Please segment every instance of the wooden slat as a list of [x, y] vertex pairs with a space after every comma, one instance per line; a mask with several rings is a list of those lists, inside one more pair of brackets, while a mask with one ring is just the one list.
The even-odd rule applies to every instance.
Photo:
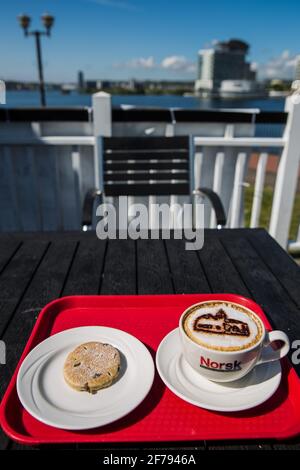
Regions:
[[189, 194], [189, 184], [185, 182], [181, 183], [175, 183], [173, 184], [165, 183], [144, 184], [146, 183], [138, 184], [139, 183], [132, 184], [122, 183], [107, 185], [105, 187], [105, 194], [108, 196], [131, 195], [137, 196], [150, 195], [185, 195]]
[[300, 267], [274, 239], [270, 237], [265, 230], [252, 230], [246, 232], [247, 238], [256, 251], [260, 256], [269, 269], [274, 275], [278, 283], [282, 285], [288, 294], [290, 298], [294, 301], [298, 308], [300, 308], [300, 289], [299, 285]]
[[1, 282], [1, 275], [4, 270], [17, 251], [21, 246], [21, 242], [18, 241], [13, 239], [7, 238], [6, 240], [0, 239], [0, 284]]
[[166, 149], [171, 149], [175, 150], [182, 149], [189, 149], [189, 139], [187, 136], [165, 137], [158, 137], [154, 136], [152, 137], [120, 137], [104, 138], [104, 146], [105, 150], [109, 149], [114, 150], [134, 150], [155, 149], [159, 150]]
[[21, 222], [20, 213], [18, 205], [17, 190], [15, 182], [15, 175], [12, 157], [12, 148], [5, 146], [1, 146], [0, 149], [0, 230], [2, 231], [21, 230], [22, 226]]
[[79, 245], [63, 291], [62, 295], [97, 295], [99, 291], [99, 287], [101, 282], [101, 275], [103, 271], [107, 241], [101, 241], [96, 238], [94, 238], [87, 241], [81, 241]]
[[128, 160], [138, 160], [157, 159], [161, 160], [170, 159], [184, 159], [188, 160], [189, 154], [186, 150], [172, 150], [158, 151], [151, 149], [146, 149], [142, 151], [122, 151], [124, 150], [116, 151], [105, 151], [104, 156], [105, 160], [111, 160], [116, 161], [123, 160], [121, 161]]
[[47, 107], [45, 108], [8, 108], [1, 110], [0, 117], [0, 121], [15, 122], [56, 122], [60, 121], [71, 122], [89, 122], [89, 112], [88, 108], [57, 108]]
[[79, 146], [78, 149], [80, 154], [81, 176], [81, 201], [80, 210], [82, 207], [83, 201], [86, 194], [89, 189], [93, 187], [98, 187], [99, 181], [95, 186], [95, 170], [94, 153], [95, 149], [91, 146]]
[[[225, 160], [225, 156], [224, 152], [218, 152], [216, 156], [214, 172], [213, 183], [213, 188], [212, 186], [213, 191], [217, 193], [220, 197], [221, 195], [222, 189], [223, 173]], [[210, 227], [211, 228], [215, 228], [216, 226], [216, 219], [215, 212], [211, 210]]]
[[108, 242], [102, 279], [100, 290], [100, 294], [136, 294], [136, 259], [135, 242], [131, 240], [109, 240]]
[[261, 111], [256, 115], [255, 122], [258, 124], [264, 123], [265, 124], [286, 124], [287, 120], [288, 114], [287, 112]]
[[184, 180], [188, 181], [189, 177], [188, 171], [184, 170], [178, 170], [170, 171], [166, 170], [162, 171], [151, 172], [137, 171], [133, 170], [129, 173], [120, 171], [112, 172], [105, 172], [104, 177], [104, 182], [111, 181], [126, 181], [130, 180], [137, 181], [162, 180]]
[[[90, 119], [88, 108], [54, 108], [10, 108], [0, 109], [0, 121], [5, 122], [47, 122], [51, 121], [80, 122], [88, 122]], [[232, 123], [253, 123], [253, 114], [245, 112], [208, 110], [197, 110], [179, 109], [174, 111], [174, 115], [177, 122]], [[124, 109], [114, 107], [112, 110], [112, 118], [113, 122], [172, 122], [171, 114], [169, 109], [156, 108], [152, 109], [146, 108]], [[284, 112], [262, 111], [259, 113], [255, 114], [255, 123], [282, 124], [286, 123], [288, 113]]]
[[60, 209], [62, 217], [63, 225], [63, 230], [74, 230], [79, 228], [80, 224], [80, 220], [76, 204], [76, 181], [72, 166], [72, 148], [65, 146], [63, 147], [56, 148], [56, 161], [58, 173], [57, 175], [58, 179], [58, 189]]
[[194, 155], [194, 186], [196, 189], [200, 187], [201, 185], [202, 168], [203, 162], [203, 154], [202, 152], [198, 152], [196, 151]]
[[220, 137], [200, 137], [196, 136], [194, 139], [194, 145], [198, 147], [200, 146], [207, 147], [216, 147], [214, 148], [223, 147], [225, 149], [234, 147], [235, 149], [248, 148], [276, 148], [280, 149], [284, 147], [285, 143], [285, 139], [282, 137], [232, 137], [228, 138]]
[[189, 166], [187, 161], [173, 161], [153, 161], [133, 162], [135, 161], [130, 162], [126, 161], [127, 162], [112, 162], [106, 161], [104, 165], [105, 170], [117, 171], [138, 170], [142, 171], [151, 170], [176, 170], [174, 169], [183, 170], [189, 170]]
[[217, 293], [230, 293], [242, 295], [248, 297], [251, 295], [245, 284], [241, 278], [236, 268], [233, 264], [229, 255], [219, 240], [224, 232], [222, 230], [218, 232], [208, 230], [205, 231], [204, 246], [198, 253], [201, 263], [212, 292]]
[[240, 218], [242, 203], [242, 198], [243, 190], [242, 186], [247, 162], [247, 154], [244, 152], [239, 153], [237, 158], [235, 172], [231, 204], [231, 208], [230, 227], [232, 228], [236, 228], [240, 226]]
[[211, 290], [202, 266], [197, 255], [197, 251], [187, 251], [185, 248], [185, 240], [175, 240], [171, 239], [165, 241], [171, 273], [174, 285], [175, 293], [181, 294], [186, 293], [210, 293]]
[[177, 123], [200, 123], [202, 122], [207, 123], [249, 123], [249, 124], [253, 122], [253, 113], [247, 112], [228, 111], [206, 110], [178, 109], [174, 111], [174, 115]]
[[164, 123], [171, 122], [171, 116], [170, 109], [154, 108], [142, 108], [124, 109], [116, 107], [112, 109], [112, 119], [113, 123], [126, 122], [139, 122], [137, 123], [146, 122], [155, 122]]
[[[247, 123], [252, 124], [254, 117], [256, 123], [282, 124], [286, 123], [288, 113], [284, 112], [273, 112], [261, 111], [257, 113], [230, 111], [206, 110], [194, 109], [196, 110], [186, 109], [173, 110], [173, 114], [177, 123]], [[170, 110], [166, 108], [164, 109], [160, 108], [156, 109], [143, 108], [127, 109], [113, 108], [112, 113], [112, 120], [117, 123], [122, 122], [171, 122], [173, 118], [171, 116]]]
[[168, 261], [163, 240], [137, 240], [137, 272], [138, 294], [169, 294], [174, 293], [174, 287], [170, 273]]
[[[76, 248], [76, 242], [55, 241], [50, 244], [45, 242], [40, 241], [35, 243], [36, 248], [32, 248], [32, 242], [28, 242], [24, 243], [24, 247], [31, 250], [35, 260], [36, 265], [31, 260], [30, 282], [25, 285], [23, 290], [18, 290], [18, 299], [19, 303], [15, 312], [10, 317], [10, 321], [3, 336], [8, 345], [12, 345], [20, 342], [20, 333], [22, 330], [22, 338], [29, 334], [40, 310], [49, 302], [57, 297], [61, 296], [66, 276]], [[18, 260], [16, 255], [16, 259], [11, 262], [10, 270], [7, 268], [8, 275], [12, 275], [11, 270], [14, 266], [13, 261], [18, 261], [19, 269], [25, 271], [30, 262], [26, 256]], [[22, 352], [22, 346], [18, 346], [18, 351]], [[45, 252], [45, 246], [49, 248]], [[21, 248], [17, 254], [21, 253]]]
[[15, 147], [11, 149], [11, 156], [13, 164], [17, 203], [17, 209], [20, 219], [22, 229], [26, 231], [33, 231], [41, 229], [40, 204], [34, 157], [33, 149], [30, 147]]
[[44, 241], [38, 242], [29, 241], [22, 244], [0, 277], [0, 290], [1, 294], [0, 303], [0, 336], [2, 335], [7, 326], [20, 299], [30, 283], [37, 267], [48, 246], [48, 243]]
[[[78, 221], [82, 220], [81, 219], [82, 213], [82, 181], [81, 160], [81, 156], [79, 152], [78, 146], [73, 146], [71, 154], [72, 170], [74, 177], [74, 200], [77, 216]], [[79, 229], [79, 225], [75, 228]]]
[[265, 179], [266, 170], [268, 158], [268, 153], [260, 153], [256, 171], [255, 183], [251, 215], [250, 227], [255, 228], [259, 225], [259, 221], [263, 196], [264, 185]]
[[59, 202], [60, 187], [58, 186], [56, 160], [56, 148], [50, 148], [50, 146], [40, 146], [34, 149], [34, 153], [37, 177], [37, 190], [39, 194], [39, 201], [41, 213], [41, 217], [42, 229], [46, 231], [51, 230], [62, 230], [63, 227]]
[[[205, 187], [212, 188], [213, 184], [216, 154], [217, 154], [217, 148], [211, 147], [204, 147], [200, 153], [197, 158], [197, 162], [195, 161], [196, 168], [195, 169], [195, 175], [197, 179], [195, 186], [197, 188], [201, 187], [201, 186]], [[202, 198], [202, 202], [204, 205], [204, 226], [209, 228], [212, 210], [211, 205], [208, 198]]]

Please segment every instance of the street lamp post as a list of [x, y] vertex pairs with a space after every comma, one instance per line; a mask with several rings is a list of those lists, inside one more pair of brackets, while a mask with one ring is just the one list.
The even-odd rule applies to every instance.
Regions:
[[18, 18], [20, 25], [24, 31], [25, 37], [31, 36], [35, 37], [36, 46], [36, 50], [38, 69], [39, 78], [40, 98], [41, 106], [45, 107], [46, 105], [45, 84], [44, 82], [43, 67], [40, 36], [46, 36], [50, 37], [52, 27], [54, 23], [54, 17], [48, 14], [44, 14], [41, 18], [45, 29], [44, 31], [34, 30], [36, 31], [29, 31], [31, 19], [28, 15], [22, 14]]

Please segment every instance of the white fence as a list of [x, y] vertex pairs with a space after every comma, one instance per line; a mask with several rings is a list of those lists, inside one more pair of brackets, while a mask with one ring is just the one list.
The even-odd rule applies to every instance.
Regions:
[[[101, 184], [101, 166], [99, 140], [99, 136], [126, 135], [170, 135], [193, 134], [195, 147], [194, 168], [195, 186], [209, 186], [220, 194], [228, 215], [228, 226], [232, 228], [243, 226], [243, 189], [250, 153], [257, 152], [259, 156], [256, 172], [254, 195], [251, 217], [251, 227], [256, 227], [259, 223], [268, 156], [271, 148], [273, 153], [276, 149], [280, 160], [276, 180], [269, 231], [283, 247], [287, 246], [289, 230], [297, 184], [300, 150], [300, 104], [288, 98], [289, 114], [283, 137], [273, 138], [262, 138], [254, 137], [255, 123], [237, 124], [213, 123], [156, 123], [151, 122], [119, 124], [112, 121], [111, 96], [104, 93], [99, 93], [93, 96], [93, 121], [81, 123], [68, 122], [26, 123], [6, 123], [0, 125], [0, 230], [71, 230], [80, 228], [80, 223], [82, 200], [87, 189]], [[206, 226], [215, 227], [215, 218], [207, 206], [206, 215]]]

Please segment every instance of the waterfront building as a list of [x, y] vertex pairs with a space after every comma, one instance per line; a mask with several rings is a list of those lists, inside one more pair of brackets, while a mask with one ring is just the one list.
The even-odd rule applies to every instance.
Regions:
[[218, 94], [222, 86], [222, 82], [227, 80], [234, 81], [243, 81], [244, 87], [253, 89], [252, 83], [246, 86], [246, 82], [255, 82], [256, 74], [251, 68], [251, 64], [246, 59], [249, 49], [249, 45], [242, 40], [232, 39], [226, 42], [219, 42], [212, 48], [200, 50], [198, 54], [198, 74], [194, 89], [198, 92], [205, 92], [209, 94]]
[[83, 90], [85, 87], [85, 82], [84, 75], [83, 71], [79, 71], [78, 74], [77, 86], [79, 90]]
[[300, 80], [300, 54], [297, 59], [296, 65], [295, 76], [295, 80]]

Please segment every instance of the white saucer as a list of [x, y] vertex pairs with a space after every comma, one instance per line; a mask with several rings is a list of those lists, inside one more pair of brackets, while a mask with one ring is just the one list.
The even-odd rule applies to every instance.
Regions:
[[186, 401], [199, 407], [211, 410], [225, 412], [235, 412], [250, 409], [264, 402], [274, 394], [279, 386], [281, 379], [281, 368], [280, 361], [271, 362], [259, 365], [243, 378], [230, 383], [218, 383], [210, 381], [199, 374], [186, 362], [181, 352], [181, 346], [178, 328], [168, 334], [160, 344], [156, 356], [156, 365], [161, 378], [169, 389], [179, 397]]
[[[49, 337], [30, 352], [22, 364], [17, 377], [17, 390], [20, 401], [26, 410], [37, 419], [46, 424], [63, 429], [81, 430], [94, 428], [111, 423], [127, 414], [139, 405], [148, 393], [154, 380], [154, 363], [148, 350], [141, 342], [131, 335], [123, 331], [111, 328], [94, 326], [70, 329]], [[68, 353], [80, 344], [89, 341], [98, 341], [111, 344], [117, 348], [121, 355], [121, 367], [119, 376], [111, 386], [98, 392], [94, 395], [84, 392], [75, 391], [65, 383], [63, 375], [63, 366]]]

